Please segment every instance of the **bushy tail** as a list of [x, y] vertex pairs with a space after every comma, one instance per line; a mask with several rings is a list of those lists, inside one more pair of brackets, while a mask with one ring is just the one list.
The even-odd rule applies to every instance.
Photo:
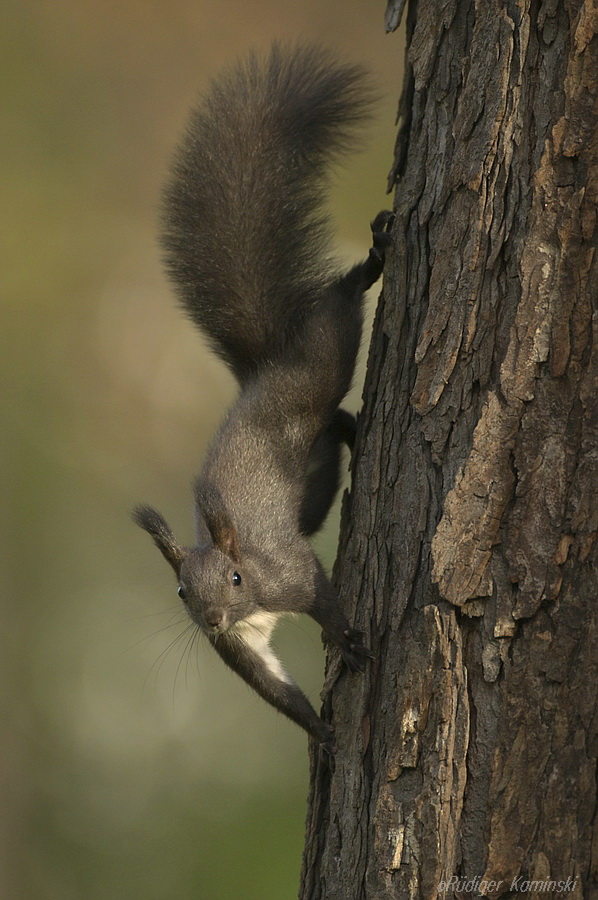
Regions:
[[163, 241], [168, 268], [179, 290], [185, 309], [242, 382], [282, 352], [285, 342], [330, 277], [326, 260], [327, 222], [321, 208], [327, 164], [350, 145], [354, 127], [367, 116], [372, 97], [362, 68], [339, 63], [329, 53], [312, 46], [289, 49], [276, 44], [264, 60], [255, 55], [217, 79], [192, 118], [174, 161], [171, 180], [165, 192]]

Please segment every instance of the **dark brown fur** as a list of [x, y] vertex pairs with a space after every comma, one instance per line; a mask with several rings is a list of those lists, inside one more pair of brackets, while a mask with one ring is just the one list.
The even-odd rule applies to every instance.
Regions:
[[195, 490], [197, 545], [181, 548], [161, 515], [148, 507], [138, 507], [134, 518], [150, 534], [176, 573], [181, 595], [193, 620], [202, 628], [224, 661], [271, 703], [303, 727], [330, 751], [334, 749], [333, 734], [275, 659], [268, 643], [277, 615], [304, 611], [320, 623], [328, 639], [339, 647], [350, 670], [361, 670], [370, 654], [343, 615], [331, 585], [306, 538], [323, 523], [338, 488], [342, 443], [353, 444], [354, 418], [338, 408], [351, 383], [361, 335], [363, 293], [381, 275], [391, 216], [382, 212], [372, 225], [374, 240], [368, 259], [341, 277], [333, 275], [327, 261], [328, 237], [321, 206], [325, 170], [332, 157], [346, 149], [354, 125], [364, 118], [370, 99], [362, 71], [338, 63], [317, 47], [286, 50], [276, 45], [264, 62], [254, 56], [213, 83], [211, 93], [193, 115], [165, 192], [164, 231], [167, 265], [185, 309], [233, 371], [240, 384], [240, 394], [211, 445]]

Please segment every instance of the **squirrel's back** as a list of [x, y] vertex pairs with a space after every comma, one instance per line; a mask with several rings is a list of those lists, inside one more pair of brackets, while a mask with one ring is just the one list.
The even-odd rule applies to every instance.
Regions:
[[254, 55], [213, 82], [210, 93], [193, 114], [184, 139], [176, 155], [170, 182], [165, 192], [163, 241], [167, 264], [186, 310], [243, 383], [264, 365], [283, 355], [286, 341], [331, 278], [327, 257], [327, 222], [321, 207], [327, 163], [349, 146], [354, 126], [366, 117], [371, 97], [364, 74], [360, 67], [339, 63], [329, 53], [313, 46], [290, 49], [275, 45], [265, 60]]

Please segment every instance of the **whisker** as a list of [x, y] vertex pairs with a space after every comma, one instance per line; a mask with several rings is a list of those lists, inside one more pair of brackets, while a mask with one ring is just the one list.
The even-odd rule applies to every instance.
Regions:
[[198, 627], [193, 637], [187, 659], [187, 664], [185, 673], [186, 687], [187, 685], [188, 664], [194, 649], [195, 649], [195, 655], [194, 653], [196, 671], [199, 679], [201, 677], [199, 665], [199, 646], [202, 633], [200, 628]]
[[180, 603], [175, 606], [172, 606], [165, 610], [162, 610], [149, 613], [142, 613], [122, 619], [123, 623], [129, 623], [138, 621], [146, 618], [162, 616], [172, 614], [177, 610], [180, 610]]
[[[173, 685], [172, 698], [173, 707], [174, 709], [175, 699], [176, 687], [179, 674], [182, 664], [195, 638], [197, 630], [197, 626], [195, 626], [192, 631], [191, 635], [187, 639], [187, 641], [184, 647], [176, 669]], [[188, 689], [188, 685], [185, 678], [185, 685], [187, 691]]]
[[322, 649], [321, 640], [316, 640], [316, 639], [312, 631], [304, 627], [303, 620], [293, 617], [287, 617], [286, 620], [290, 627], [300, 632], [312, 646], [316, 646]]
[[[177, 621], [171, 621], [165, 624], [156, 630], [138, 639], [132, 644], [123, 649], [119, 655], [123, 655], [138, 646], [173, 627], [184, 623], [179, 617]], [[173, 620], [176, 614], [177, 618], [181, 611], [180, 610], [170, 616]]]
[[153, 672], [155, 672], [155, 684], [157, 684], [159, 673], [168, 655], [176, 645], [189, 631], [195, 627], [193, 623], [189, 623], [167, 646], [159, 655], [150, 668], [143, 683], [141, 697], [143, 703], [143, 698], [148, 681]]

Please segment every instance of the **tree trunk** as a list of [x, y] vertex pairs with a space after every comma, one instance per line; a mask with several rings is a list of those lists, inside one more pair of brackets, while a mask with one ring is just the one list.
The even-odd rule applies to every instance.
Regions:
[[324, 694], [324, 713], [335, 725], [339, 749], [334, 768], [313, 756], [301, 900], [459, 896], [598, 897], [597, 755], [598, 751], [598, 579], [596, 568], [598, 385], [592, 304], [598, 291], [596, 250], [598, 185], [598, 9], [592, 0], [420, 0], [408, 13], [409, 52], [393, 181], [397, 183], [395, 239], [376, 320], [349, 500], [345, 505], [337, 577], [343, 603], [377, 656], [364, 677], [348, 675], [331, 652]]

